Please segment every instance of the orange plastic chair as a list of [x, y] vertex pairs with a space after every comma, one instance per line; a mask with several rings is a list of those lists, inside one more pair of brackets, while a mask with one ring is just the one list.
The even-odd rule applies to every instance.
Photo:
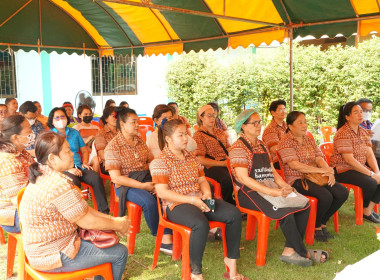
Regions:
[[138, 117], [138, 124], [141, 125], [148, 125], [154, 127], [154, 123], [152, 118], [148, 117]]
[[18, 271], [18, 279], [24, 279], [24, 254], [22, 242], [22, 237], [20, 233], [12, 233], [8, 232], [8, 241], [7, 262], [7, 278], [8, 278], [12, 277], [13, 273], [14, 263], [16, 252], [16, 248], [18, 252], [18, 260], [19, 264]]
[[144, 140], [145, 142], [146, 140], [146, 135], [148, 132], [149, 131], [154, 132], [154, 130], [153, 126], [149, 125], [139, 125], [139, 131], [141, 135], [141, 136]]
[[99, 122], [93, 120], [92, 119], [91, 124], [98, 126], [100, 128]]
[[[129, 254], [129, 255], [133, 255], [134, 254], [136, 235], [140, 232], [141, 224], [142, 208], [138, 205], [129, 201], [126, 202], [128, 217], [130, 219], [132, 228], [130, 230], [130, 234], [128, 235], [127, 242], [127, 246]], [[115, 217], [117, 217], [119, 212], [119, 198], [116, 196], [114, 188], [114, 184], [112, 184], [111, 187], [112, 195], [114, 196], [113, 201], [114, 201], [113, 208], [113, 212]]]
[[[169, 228], [173, 230], [173, 247], [172, 260], [179, 260], [182, 253], [182, 260], [181, 279], [186, 280], [190, 279], [191, 270], [190, 267], [189, 249], [189, 245], [191, 230], [190, 228], [171, 222], [167, 218], [163, 216], [162, 211], [160, 200], [157, 195], [157, 200], [159, 215], [159, 225], [156, 238], [156, 241], [153, 259], [152, 268], [153, 270], [157, 265], [157, 263], [164, 231], [165, 228]], [[214, 228], [219, 227], [222, 231], [224, 257], [228, 256], [227, 255], [227, 246], [226, 242], [225, 233], [226, 224], [221, 222], [213, 221], [209, 221], [210, 228]], [[229, 267], [226, 267], [227, 272]]]
[[[355, 222], [358, 226], [363, 224], [363, 196], [362, 189], [359, 187], [355, 185], [340, 182], [340, 184], [341, 184], [346, 187], [350, 192], [352, 188], [354, 192], [355, 208]], [[333, 144], [334, 143], [330, 142], [328, 143], [324, 143], [320, 145], [320, 148], [322, 152], [327, 163], [330, 165], [330, 157], [332, 153], [333, 149]]]
[[88, 199], [88, 192], [90, 192], [92, 201], [93, 201], [93, 208], [96, 210], [98, 210], [97, 203], [95, 196], [94, 191], [92, 186], [83, 182], [81, 182], [81, 186], [83, 190], [82, 189], [82, 193], [86, 199], [87, 197]]
[[5, 241], [5, 237], [3, 231], [3, 230], [0, 226], [0, 245], [4, 245], [6, 242]]
[[331, 142], [331, 141], [330, 137], [333, 131], [333, 127], [329, 126], [323, 126], [325, 127], [321, 127], [321, 132], [323, 136], [324, 142]]
[[269, 228], [271, 219], [263, 213], [259, 211], [252, 210], [247, 208], [241, 207], [238, 200], [238, 187], [234, 184], [233, 176], [231, 170], [230, 160], [227, 158], [227, 165], [232, 181], [234, 185], [234, 192], [236, 204], [237, 208], [242, 212], [247, 214], [246, 236], [246, 240], [254, 240], [257, 225], [258, 225], [257, 236], [256, 266], [264, 266], [266, 261], [267, 241], [268, 243]]
[[[309, 199], [310, 209], [309, 217], [307, 225], [306, 232], [305, 237], [306, 235], [305, 241], [307, 244], [312, 245], [314, 244], [315, 223], [316, 221], [317, 211], [317, 207], [318, 199], [314, 197], [308, 196], [304, 196]], [[339, 232], [339, 216], [338, 211], [336, 211], [333, 216], [334, 220], [334, 228], [335, 232]], [[279, 160], [280, 165], [283, 179], [285, 180], [285, 178], [281, 158], [278, 152], [276, 150], [276, 154]]]
[[[40, 280], [64, 280], [68, 279], [73, 280], [80, 280], [91, 277], [95, 276], [100, 275], [106, 280], [113, 280], [112, 268], [110, 263], [107, 263], [93, 267], [71, 272], [55, 273], [50, 273], [38, 271], [32, 268], [29, 263], [23, 249], [22, 240], [19, 240], [18, 245], [19, 243], [22, 250], [21, 254], [19, 249], [20, 267], [21, 265], [21, 257], [22, 259], [22, 275], [19, 274], [18, 279], [31, 279], [29, 278]], [[19, 191], [17, 195], [17, 207], [19, 208], [20, 203], [25, 190], [25, 188]]]
[[220, 183], [219, 183], [215, 180], [211, 178], [207, 177], [206, 176], [207, 181], [213, 185], [214, 191], [214, 198], [223, 200], [221, 192], [221, 188]]

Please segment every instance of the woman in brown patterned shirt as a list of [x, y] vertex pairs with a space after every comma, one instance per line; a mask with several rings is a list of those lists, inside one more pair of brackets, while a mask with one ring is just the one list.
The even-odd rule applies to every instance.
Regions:
[[[280, 156], [280, 160], [283, 165], [284, 173], [287, 183], [291, 185], [301, 194], [314, 197], [318, 199], [317, 210], [317, 214], [315, 228], [315, 240], [325, 242], [330, 238], [335, 238], [332, 234], [327, 231], [326, 223], [330, 218], [343, 204], [347, 199], [349, 193], [345, 187], [335, 181], [334, 171], [326, 162], [323, 157], [322, 153], [312, 138], [306, 135], [307, 129], [307, 123], [304, 113], [297, 111], [290, 112], [286, 119], [288, 127], [287, 133], [280, 141], [278, 147], [278, 152]], [[304, 173], [313, 173], [320, 174], [328, 177], [328, 183], [322, 186], [318, 185], [311, 181], [303, 178]]]
[[16, 203], [16, 199], [18, 191], [26, 186], [29, 182], [27, 172], [27, 170], [30, 164], [34, 163], [32, 156], [24, 149], [34, 143], [34, 134], [29, 123], [26, 118], [20, 115], [14, 115], [3, 119], [0, 135], [0, 225], [6, 232], [20, 232], [19, 220]]
[[197, 123], [199, 127], [199, 130], [195, 132], [193, 137], [197, 144], [196, 155], [203, 166], [205, 166], [205, 175], [215, 180], [220, 183], [223, 200], [235, 205], [235, 203], [232, 195], [233, 191], [233, 186], [226, 164], [226, 160], [228, 157], [228, 149], [230, 146], [228, 138], [224, 130], [215, 127], [215, 122], [217, 115], [211, 105], [205, 105], [198, 110], [197, 119]]
[[104, 109], [101, 119], [104, 125], [104, 127], [99, 131], [95, 137], [95, 146], [99, 158], [100, 166], [101, 170], [103, 174], [109, 174], [105, 169], [105, 165], [104, 163], [105, 159], [104, 154], [104, 150], [108, 144], [117, 134], [116, 120], [116, 116], [115, 107], [109, 106]]
[[33, 163], [29, 169], [29, 175], [30, 183], [24, 193], [20, 206], [20, 217], [25, 253], [32, 267], [38, 270], [52, 272], [66, 272], [79, 270], [107, 263], [111, 263], [114, 280], [122, 278], [128, 255], [126, 247], [120, 243], [108, 248], [100, 249], [90, 242], [80, 239], [77, 228], [100, 230], [114, 230], [123, 235], [127, 235], [130, 223], [127, 217], [115, 218], [97, 211], [87, 205], [82, 196], [80, 189], [74, 185], [70, 178], [62, 173], [73, 165], [73, 154], [68, 143], [63, 136], [53, 132], [47, 132], [40, 135], [35, 146], [36, 157], [39, 163]]
[[[380, 223], [379, 216], [373, 210], [374, 206], [380, 202], [380, 171], [375, 157], [373, 151], [368, 130], [364, 129], [360, 125], [363, 120], [363, 112], [359, 103], [354, 102], [350, 102], [340, 108], [338, 123], [338, 130], [334, 138], [334, 143], [333, 152], [329, 163], [334, 167], [336, 174], [336, 178], [339, 182], [357, 185], [363, 190], [363, 217], [367, 220], [376, 223]], [[367, 163], [372, 170], [370, 170], [365, 164]]]
[[241, 231], [241, 216], [239, 210], [232, 205], [221, 200], [215, 200], [215, 212], [210, 210], [203, 200], [212, 198], [209, 185], [204, 175], [203, 168], [197, 160], [195, 156], [188, 152], [186, 149], [188, 139], [185, 125], [179, 120], [172, 120], [161, 123], [162, 136], [159, 141], [166, 146], [158, 158], [153, 161], [151, 165], [151, 171], [157, 194], [163, 201], [163, 209], [169, 220], [187, 227], [191, 228], [190, 245], [190, 253], [191, 279], [203, 279], [202, 272], [202, 259], [206, 243], [209, 230], [209, 220], [226, 223], [227, 256], [224, 260], [225, 264], [230, 268], [230, 272], [223, 275], [224, 279], [230, 279], [241, 280], [248, 279], [237, 273], [236, 260], [240, 257], [239, 250]]

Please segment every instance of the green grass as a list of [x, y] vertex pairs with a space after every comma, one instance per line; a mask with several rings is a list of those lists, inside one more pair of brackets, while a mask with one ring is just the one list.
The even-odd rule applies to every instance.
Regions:
[[[278, 279], [290, 280], [297, 279], [333, 279], [336, 273], [341, 271], [348, 265], [354, 263], [376, 251], [380, 248], [380, 242], [376, 239], [375, 228], [374, 224], [366, 222], [361, 226], [355, 225], [353, 193], [339, 211], [340, 232], [335, 234], [335, 238], [327, 243], [317, 243], [307, 248], [315, 248], [327, 250], [330, 255], [330, 260], [324, 264], [314, 265], [308, 268], [303, 268], [285, 264], [279, 261], [279, 257], [283, 249], [285, 239], [280, 229], [275, 231], [272, 221], [269, 236], [265, 267], [256, 267], [256, 241], [245, 241], [245, 231], [246, 221], [243, 222], [241, 245], [241, 257], [238, 262], [239, 271], [251, 279], [261, 279], [265, 280]], [[135, 254], [129, 257], [126, 268], [126, 279], [134, 280], [147, 279], [180, 279], [181, 271], [181, 261], [172, 261], [170, 256], [160, 254], [156, 270], [151, 270], [155, 238], [151, 236], [144, 219], [141, 224], [141, 230], [136, 239]], [[203, 273], [206, 280], [221, 279], [224, 271], [223, 258], [223, 251], [221, 242], [216, 241], [207, 244], [203, 260]], [[1, 245], [0, 250], [0, 279], [5, 279], [6, 261], [6, 245]], [[332, 220], [327, 224], [332, 234], [334, 226]], [[15, 262], [14, 272], [17, 271]], [[126, 240], [122, 239], [124, 245]]]

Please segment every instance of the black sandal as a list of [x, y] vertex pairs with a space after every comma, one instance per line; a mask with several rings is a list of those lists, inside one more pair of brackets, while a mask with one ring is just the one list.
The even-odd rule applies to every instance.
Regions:
[[327, 236], [325, 236], [322, 230], [315, 230], [314, 238], [316, 241], [323, 242], [327, 242], [328, 240], [327, 241]]
[[328, 239], [333, 239], [335, 238], [334, 235], [331, 234], [327, 229], [327, 227], [322, 227], [322, 231], [323, 233], [327, 238]]

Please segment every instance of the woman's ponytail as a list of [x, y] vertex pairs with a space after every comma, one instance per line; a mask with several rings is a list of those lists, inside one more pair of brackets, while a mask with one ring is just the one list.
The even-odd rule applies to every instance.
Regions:
[[29, 182], [32, 182], [30, 183], [35, 184], [38, 176], [41, 176], [42, 174], [39, 170], [39, 164], [36, 162], [29, 166]]

